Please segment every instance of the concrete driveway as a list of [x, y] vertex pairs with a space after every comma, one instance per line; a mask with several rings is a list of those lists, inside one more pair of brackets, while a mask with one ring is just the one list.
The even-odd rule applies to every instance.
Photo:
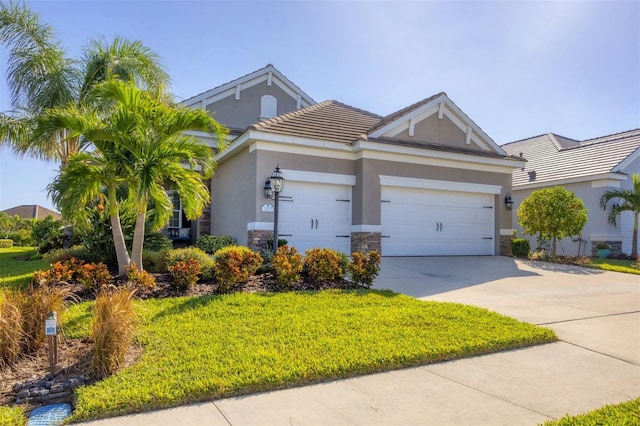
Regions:
[[440, 257], [416, 258], [383, 258], [381, 272], [373, 288], [386, 288], [425, 300], [450, 301], [479, 306], [534, 324], [547, 326], [555, 330], [561, 340], [640, 366], [640, 276], [565, 265], [518, 260], [506, 257]]
[[504, 257], [447, 257], [443, 258], [383, 258], [380, 275], [373, 288], [386, 288], [427, 300], [452, 301], [481, 306], [529, 322], [553, 328], [561, 338], [560, 342], [482, 356], [295, 388], [221, 400], [93, 422], [97, 426], [136, 425], [377, 425], [534, 425], [569, 414], [583, 413], [607, 404], [613, 404], [640, 397], [640, 276], [517, 260]]

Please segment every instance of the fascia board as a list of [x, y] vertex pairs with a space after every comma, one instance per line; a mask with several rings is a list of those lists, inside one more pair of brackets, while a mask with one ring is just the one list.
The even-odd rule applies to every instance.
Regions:
[[507, 168], [511, 174], [511, 170], [524, 167], [527, 161], [510, 158], [501, 158], [501, 159], [477, 156], [470, 154], [465, 154], [408, 147], [383, 144], [366, 141], [359, 141], [354, 144], [354, 151], [362, 153], [361, 158], [367, 158], [367, 153], [372, 153], [376, 152], [388, 154], [396, 154], [419, 158], [426, 158], [442, 160], [447, 160], [470, 163], [497, 166]]
[[608, 180], [624, 181], [628, 176], [617, 173], [602, 173], [604, 174], [593, 175], [571, 178], [546, 181], [523, 184], [513, 185], [513, 191], [533, 189], [563, 185]]
[[444, 96], [444, 100], [448, 108], [454, 111], [458, 116], [462, 117], [463, 121], [472, 128], [475, 133], [476, 133], [486, 142], [498, 153], [503, 155], [507, 155], [505, 151], [501, 147], [478, 126], [473, 122], [470, 117], [459, 108], [448, 98]]
[[390, 186], [406, 188], [429, 189], [450, 191], [463, 192], [483, 193], [488, 194], [500, 194], [503, 186], [497, 185], [482, 184], [463, 182], [447, 181], [439, 180], [412, 178], [397, 176], [379, 175], [380, 186]]
[[446, 98], [444, 95], [441, 95], [424, 105], [400, 117], [383, 127], [368, 135], [373, 138], [377, 138], [382, 136], [396, 127], [400, 125], [404, 122], [421, 115], [426, 111], [435, 106], [436, 106]]

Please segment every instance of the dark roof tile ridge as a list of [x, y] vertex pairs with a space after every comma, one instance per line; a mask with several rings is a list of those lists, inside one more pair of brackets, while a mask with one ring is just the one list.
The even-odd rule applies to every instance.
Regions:
[[328, 101], [340, 106], [350, 109], [356, 112], [362, 113], [370, 116], [373, 118], [382, 119], [383, 117], [382, 116], [372, 112], [346, 104], [342, 102], [335, 100], [328, 100]]
[[579, 140], [572, 138], [567, 137], [553, 132], [548, 133], [551, 134], [557, 137], [561, 137], [561, 138], [577, 142], [581, 142]]
[[514, 141], [503, 144], [501, 146], [505, 147], [503, 146], [514, 144], [531, 140], [545, 136], [547, 136], [552, 133], [543, 133], [545, 134], [540, 134], [535, 136], [529, 137]]
[[636, 133], [640, 135], [640, 128], [634, 128], [636, 129], [631, 129], [626, 131], [618, 132], [611, 134], [583, 140], [583, 141], [580, 142], [583, 144], [590, 141], [598, 139], [609, 138], [613, 136], [618, 136], [618, 137], [611, 139], [607, 139], [610, 140], [617, 140], [635, 135]]
[[[572, 147], [568, 147], [561, 150], [561, 151], [565, 151], [596, 146], [610, 143], [619, 142], [630, 138], [634, 136], [640, 136], [640, 129], [636, 129], [639, 131], [637, 133], [633, 133], [626, 135], [604, 140], [596, 140], [599, 139], [605, 138], [609, 136], [620, 135], [620, 132], [612, 135], [604, 136], [603, 137], [590, 139], [583, 141], [578, 145]], [[588, 142], [593, 141], [595, 142]]]

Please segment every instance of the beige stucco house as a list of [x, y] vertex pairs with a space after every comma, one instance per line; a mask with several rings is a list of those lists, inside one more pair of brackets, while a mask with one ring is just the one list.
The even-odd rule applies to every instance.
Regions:
[[314, 247], [327, 247], [346, 252], [380, 249], [384, 256], [451, 255], [495, 255], [508, 252], [513, 231], [512, 216], [503, 202], [511, 190], [512, 171], [525, 166], [524, 160], [507, 154], [444, 93], [438, 93], [385, 117], [332, 100], [317, 103], [275, 68], [270, 65], [183, 102], [186, 106], [209, 110], [217, 120], [231, 129], [229, 148], [217, 155], [218, 168], [211, 182], [212, 201], [210, 209], [192, 227], [193, 234], [231, 235], [240, 244], [259, 250], [272, 237], [274, 216], [271, 199], [266, 199], [263, 193], [265, 181], [279, 164], [286, 180], [280, 200], [279, 235], [302, 252]]
[[[512, 155], [524, 157], [527, 161], [525, 166], [513, 171], [514, 224], [521, 236], [522, 232], [515, 213], [521, 202], [534, 190], [560, 185], [573, 192], [581, 199], [589, 210], [588, 219], [581, 237], [561, 240], [558, 246], [558, 254], [596, 256], [596, 245], [600, 242], [607, 242], [611, 247], [611, 254], [631, 253], [633, 225], [633, 213], [622, 214], [616, 226], [608, 224], [606, 212], [600, 208], [599, 201], [604, 192], [611, 188], [632, 189], [631, 174], [640, 173], [640, 129], [628, 131], [582, 141], [578, 141], [550, 133], [502, 145], [503, 150]], [[538, 243], [535, 237], [525, 235], [530, 241], [532, 249], [537, 247]]]

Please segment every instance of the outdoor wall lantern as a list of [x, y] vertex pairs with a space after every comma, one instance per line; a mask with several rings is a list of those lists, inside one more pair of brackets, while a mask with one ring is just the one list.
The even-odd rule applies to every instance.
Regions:
[[505, 204], [506, 210], [512, 210], [514, 202], [513, 201], [511, 197], [511, 194], [507, 194], [505, 198]]
[[267, 194], [268, 190], [273, 194], [274, 200], [274, 221], [273, 244], [273, 253], [277, 253], [279, 236], [278, 231], [279, 196], [280, 192], [283, 190], [285, 181], [283, 174], [278, 165], [270, 177], [265, 183], [265, 197]]
[[267, 199], [271, 199], [273, 194], [271, 184], [271, 180], [270, 178], [266, 180], [264, 186], [264, 197]]

